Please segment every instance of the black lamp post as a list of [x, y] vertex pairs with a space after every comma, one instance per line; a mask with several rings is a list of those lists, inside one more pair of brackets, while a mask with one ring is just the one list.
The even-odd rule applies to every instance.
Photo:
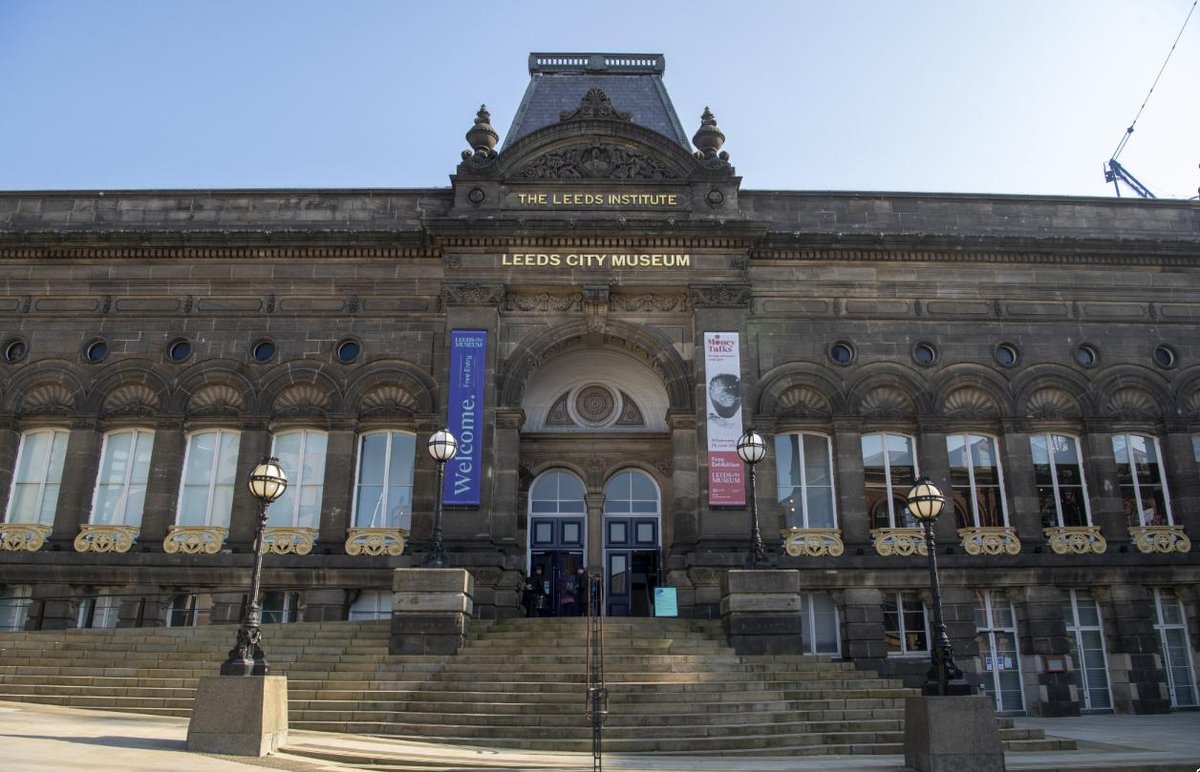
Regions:
[[927, 675], [927, 681], [923, 688], [923, 694], [933, 696], [958, 696], [971, 694], [971, 689], [953, 659], [953, 649], [944, 624], [936, 557], [936, 547], [933, 526], [943, 510], [946, 498], [927, 476], [921, 476], [906, 496], [906, 506], [910, 514], [922, 524], [927, 551], [934, 619], [931, 652], [932, 666]]
[[739, 439], [737, 443], [737, 453], [749, 469], [750, 504], [752, 521], [751, 526], [751, 544], [750, 567], [756, 569], [761, 567], [765, 557], [765, 549], [761, 534], [757, 506], [755, 466], [765, 457], [767, 450], [766, 442], [762, 436], [753, 430], [748, 430]]
[[438, 465], [433, 534], [433, 550], [429, 562], [432, 566], [440, 568], [445, 567], [447, 558], [444, 545], [442, 523], [442, 508], [444, 469], [445, 463], [454, 457], [458, 446], [456, 438], [447, 428], [442, 428], [430, 436], [427, 446], [430, 455]]
[[259, 519], [254, 544], [254, 554], [247, 606], [237, 633], [237, 640], [220, 669], [220, 675], [245, 676], [263, 676], [268, 674], [268, 665], [261, 644], [261, 610], [259, 599], [264, 542], [268, 506], [282, 495], [287, 487], [287, 477], [276, 457], [265, 457], [251, 472], [248, 479], [248, 486], [251, 493], [259, 502]]

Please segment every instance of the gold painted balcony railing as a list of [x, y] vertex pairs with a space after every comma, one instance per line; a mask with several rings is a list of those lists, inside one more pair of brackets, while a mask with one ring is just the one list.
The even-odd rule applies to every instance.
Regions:
[[870, 530], [876, 552], [882, 556], [908, 556], [916, 554], [927, 555], [928, 550], [922, 530], [918, 528], [879, 528]]
[[840, 534], [840, 529], [822, 528], [804, 528], [790, 527], [780, 531], [783, 541], [783, 548], [790, 557], [822, 557], [826, 556], [837, 557], [844, 553], [844, 546]]
[[215, 554], [220, 551], [228, 534], [228, 528], [216, 526], [196, 526], [172, 525], [163, 543], [164, 552], [171, 554], [181, 553], [186, 554]]
[[265, 534], [264, 554], [271, 554], [282, 555], [286, 554], [307, 555], [312, 551], [318, 531], [316, 528], [296, 527], [267, 527]]
[[964, 551], [970, 556], [987, 555], [999, 555], [1004, 554], [1015, 555], [1019, 554], [1021, 546], [1014, 527], [971, 527], [957, 530]]
[[80, 532], [74, 540], [74, 549], [78, 552], [91, 552], [104, 553], [109, 552], [124, 553], [129, 551], [137, 537], [141, 526], [110, 525], [100, 524], [85, 524], [80, 526]]
[[44, 546], [46, 538], [51, 534], [52, 525], [47, 525], [24, 523], [0, 523], [0, 551], [38, 551]]
[[406, 545], [407, 531], [399, 529], [363, 527], [348, 528], [348, 537], [345, 544], [346, 554], [353, 556], [361, 555], [376, 556], [386, 555], [395, 557], [402, 554]]
[[1103, 554], [1107, 548], [1107, 543], [1102, 534], [1099, 526], [1063, 526], [1061, 527], [1047, 527], [1042, 529], [1053, 552], [1060, 555], [1071, 554]]
[[1130, 536], [1141, 553], [1169, 553], [1174, 552], [1185, 553], [1190, 551], [1191, 545], [1190, 540], [1186, 534], [1183, 526], [1177, 525], [1158, 525], [1154, 526], [1133, 526], [1129, 527]]

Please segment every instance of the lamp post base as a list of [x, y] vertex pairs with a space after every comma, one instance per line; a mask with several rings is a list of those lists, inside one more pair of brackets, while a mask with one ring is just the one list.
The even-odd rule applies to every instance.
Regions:
[[978, 690], [970, 684], [964, 680], [958, 679], [942, 683], [934, 681], [926, 682], [922, 687], [922, 694], [926, 696], [967, 696], [978, 695]]
[[919, 772], [1005, 772], [1005, 760], [992, 700], [985, 696], [932, 696], [910, 697], [905, 700], [905, 765]]
[[261, 678], [229, 678], [221, 676], [204, 676], [198, 682], [194, 706], [188, 728], [187, 749], [194, 752], [260, 757], [273, 753], [286, 745], [288, 730], [287, 679], [283, 676], [269, 676]]

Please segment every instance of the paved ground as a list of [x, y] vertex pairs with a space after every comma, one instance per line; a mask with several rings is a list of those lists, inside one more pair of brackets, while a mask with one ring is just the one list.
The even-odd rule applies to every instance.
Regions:
[[[267, 768], [304, 772], [329, 772], [373, 765], [377, 768], [416, 769], [431, 762], [447, 770], [591, 770], [590, 754], [536, 754], [423, 744], [316, 732], [290, 732], [287, 751], [261, 760], [187, 753], [185, 746], [187, 720], [85, 710], [0, 701], [0, 768], [7, 772], [83, 769], [128, 772], [245, 772]], [[1193, 772], [1200, 767], [1200, 713], [1180, 713], [1162, 716], [1097, 716], [1061, 719], [1017, 719], [1018, 726], [1042, 727], [1048, 735], [1078, 740], [1079, 751], [1008, 754], [1008, 770], [1100, 770], [1139, 769], [1148, 772]], [[900, 757], [739, 758], [605, 755], [603, 767], [608, 770], [628, 772], [714, 772], [721, 770], [772, 772], [815, 770], [903, 770]]]

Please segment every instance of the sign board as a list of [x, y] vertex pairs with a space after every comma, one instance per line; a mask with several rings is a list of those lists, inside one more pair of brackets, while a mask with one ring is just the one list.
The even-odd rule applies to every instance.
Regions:
[[738, 332], [706, 332], [704, 338], [708, 466], [708, 493], [710, 506], [742, 506], [746, 504], [744, 466], [737, 452], [737, 442], [742, 433], [742, 385], [740, 375], [740, 359], [739, 336]]
[[678, 613], [676, 588], [670, 587], [656, 587], [654, 590], [654, 617], [677, 617]]
[[484, 438], [483, 405], [486, 346], [486, 330], [453, 330], [451, 335], [450, 358], [449, 397], [447, 422], [449, 431], [456, 437], [459, 446], [456, 454], [445, 466], [445, 476], [443, 484], [443, 503], [452, 506], [478, 506], [480, 502], [481, 461]]

